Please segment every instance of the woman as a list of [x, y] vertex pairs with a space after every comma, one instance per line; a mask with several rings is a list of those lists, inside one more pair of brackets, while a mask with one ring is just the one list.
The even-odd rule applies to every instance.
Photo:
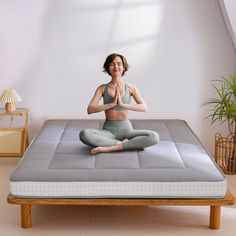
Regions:
[[[159, 142], [159, 137], [156, 132], [147, 130], [134, 130], [131, 123], [128, 119], [128, 111], [130, 110], [142, 112], [147, 112], [147, 107], [143, 99], [134, 85], [129, 85], [124, 83], [123, 78], [129, 67], [127, 62], [124, 56], [115, 53], [108, 56], [103, 66], [104, 70], [103, 71], [111, 76], [111, 81], [107, 84], [102, 84], [97, 88], [93, 97], [88, 106], [87, 110], [89, 114], [105, 111], [106, 119], [103, 126], [103, 129], [85, 129], [80, 132], [80, 140], [86, 144], [93, 147], [91, 154], [94, 154], [106, 152], [112, 152], [126, 150], [142, 149], [155, 144]], [[137, 104], [130, 104], [131, 95]], [[99, 101], [103, 96], [104, 103], [103, 105], [99, 105]]]

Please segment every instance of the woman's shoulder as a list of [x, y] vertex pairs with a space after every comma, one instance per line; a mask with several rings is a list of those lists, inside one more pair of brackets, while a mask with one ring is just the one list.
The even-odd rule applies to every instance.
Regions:
[[102, 84], [97, 87], [97, 91], [102, 93], [103, 95], [105, 88], [106, 88], [108, 84]]

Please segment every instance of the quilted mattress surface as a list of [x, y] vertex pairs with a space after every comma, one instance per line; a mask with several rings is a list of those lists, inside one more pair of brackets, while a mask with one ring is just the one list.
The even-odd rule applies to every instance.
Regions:
[[85, 128], [101, 128], [104, 122], [100, 120], [48, 120], [43, 125], [41, 129], [28, 148], [25, 154], [12, 174], [9, 179], [11, 195], [22, 197], [55, 197], [76, 198], [87, 197], [98, 198], [109, 197], [114, 198], [118, 197], [133, 198], [194, 198], [223, 197], [226, 192], [227, 184], [226, 179], [213, 160], [206, 151], [196, 136], [189, 127], [184, 120], [131, 120], [134, 129], [147, 129], [157, 131], [160, 137], [159, 144], [140, 150], [111, 153], [105, 153], [94, 155], [90, 155], [91, 148], [82, 143], [79, 139], [79, 132]]

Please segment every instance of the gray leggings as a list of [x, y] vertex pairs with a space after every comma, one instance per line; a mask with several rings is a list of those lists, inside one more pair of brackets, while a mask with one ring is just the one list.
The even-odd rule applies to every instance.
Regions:
[[115, 121], [106, 120], [103, 125], [103, 129], [85, 129], [80, 132], [80, 139], [83, 143], [93, 147], [103, 147], [114, 146], [118, 144], [118, 141], [123, 141], [124, 139], [128, 139], [128, 141], [123, 143], [123, 149], [126, 150], [142, 149], [153, 145], [159, 143], [159, 135], [155, 131], [147, 130], [134, 130], [130, 121], [129, 120]]

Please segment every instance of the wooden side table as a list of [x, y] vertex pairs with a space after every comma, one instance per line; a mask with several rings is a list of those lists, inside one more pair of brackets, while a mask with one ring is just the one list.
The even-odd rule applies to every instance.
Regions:
[[[9, 117], [10, 121], [10, 125], [7, 127], [0, 127], [0, 157], [15, 157], [19, 157], [23, 155], [25, 150], [27, 147], [29, 142], [28, 139], [28, 109], [26, 108], [17, 108], [15, 111], [11, 112], [6, 112], [5, 108], [0, 108], [0, 120], [2, 116], [3, 117]], [[17, 116], [23, 117], [24, 121], [23, 125], [19, 127], [12, 127], [12, 122], [14, 118], [15, 120]]]

